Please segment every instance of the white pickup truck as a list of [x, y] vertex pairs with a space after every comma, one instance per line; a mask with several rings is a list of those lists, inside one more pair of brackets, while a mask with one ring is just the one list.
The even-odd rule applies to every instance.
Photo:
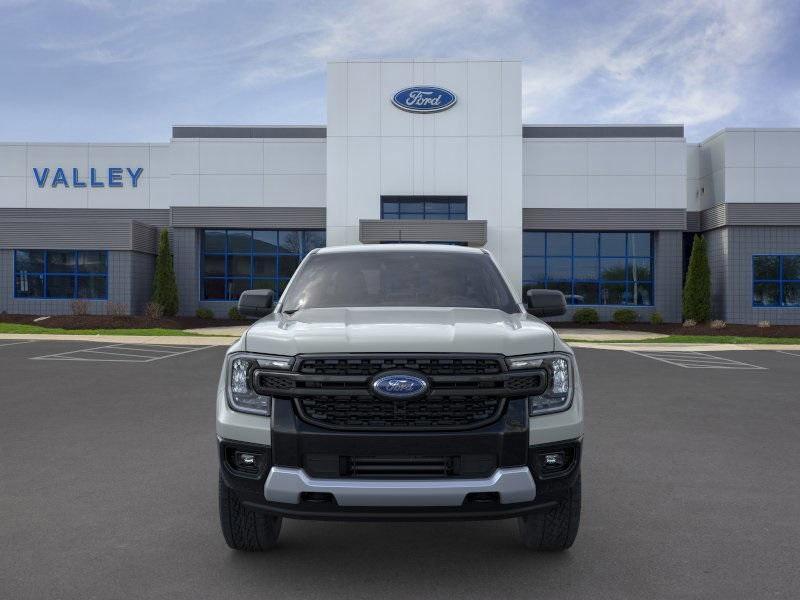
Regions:
[[395, 244], [323, 248], [306, 256], [276, 305], [272, 290], [250, 290], [240, 296], [239, 312], [260, 319], [227, 351], [218, 387], [216, 426], [220, 458], [219, 505], [222, 531], [229, 547], [239, 550], [262, 551], [276, 545], [283, 518], [354, 520], [455, 520], [517, 518], [523, 544], [534, 550], [565, 550], [573, 544], [579, 526], [581, 489], [580, 465], [583, 424], [583, 392], [573, 351], [538, 317], [564, 314], [565, 300], [559, 291], [529, 290], [522, 304], [488, 251], [458, 246]]

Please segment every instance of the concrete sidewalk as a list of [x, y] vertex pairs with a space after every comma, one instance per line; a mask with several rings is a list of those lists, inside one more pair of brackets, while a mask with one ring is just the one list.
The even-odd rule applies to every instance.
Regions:
[[238, 338], [251, 326], [249, 325], [235, 326], [205, 327], [201, 328], [186, 329], [185, 332], [194, 334], [207, 335], [218, 335], [229, 336]]
[[171, 346], [228, 346], [238, 340], [240, 336], [216, 336], [218, 337], [193, 335], [179, 336], [152, 336], [130, 335], [84, 335], [78, 334], [74, 335], [68, 334], [0, 334], [0, 340], [37, 341], [86, 341], [102, 343], [141, 344]]
[[569, 329], [565, 328], [556, 330], [562, 339], [569, 341], [570, 339], [592, 341], [599, 341], [646, 340], [668, 337], [664, 334], [650, 332], [601, 329]]

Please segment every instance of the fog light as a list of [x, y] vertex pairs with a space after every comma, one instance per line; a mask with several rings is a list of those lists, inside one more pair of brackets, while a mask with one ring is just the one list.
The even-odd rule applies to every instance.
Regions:
[[566, 457], [564, 451], [560, 452], [548, 453], [543, 455], [543, 466], [547, 469], [560, 469], [564, 467], [566, 463]]
[[236, 451], [234, 457], [235, 467], [240, 470], [250, 472], [257, 472], [259, 467], [258, 460], [259, 455], [251, 453]]

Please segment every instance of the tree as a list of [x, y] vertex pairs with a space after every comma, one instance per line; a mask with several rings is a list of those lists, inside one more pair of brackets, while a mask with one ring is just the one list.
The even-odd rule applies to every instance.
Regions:
[[171, 250], [168, 231], [164, 228], [161, 232], [156, 261], [152, 300], [162, 307], [164, 316], [173, 316], [177, 315], [179, 303], [177, 286], [173, 263], [173, 258]]
[[683, 292], [683, 309], [684, 317], [699, 322], [707, 321], [710, 317], [711, 305], [710, 281], [711, 277], [704, 238], [696, 234], [694, 238], [690, 260]]

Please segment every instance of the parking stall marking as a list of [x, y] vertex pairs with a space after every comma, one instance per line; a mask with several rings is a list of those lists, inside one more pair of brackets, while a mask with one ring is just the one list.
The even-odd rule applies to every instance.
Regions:
[[147, 363], [174, 357], [207, 349], [214, 346], [191, 346], [116, 344], [109, 344], [100, 346], [35, 357], [30, 360], [55, 360], [93, 362], [112, 362]]
[[800, 353], [796, 352], [792, 352], [786, 351], [777, 350], [776, 352], [787, 355], [791, 356], [800, 357]]
[[659, 351], [646, 352], [629, 350], [627, 352], [676, 366], [689, 369], [721, 369], [744, 370], [768, 370], [764, 367], [700, 352], [692, 351], [683, 352]]
[[23, 340], [21, 341], [8, 341], [6, 342], [0, 341], [0, 348], [5, 347], [18, 345], [23, 344], [29, 344], [34, 342], [37, 340]]

